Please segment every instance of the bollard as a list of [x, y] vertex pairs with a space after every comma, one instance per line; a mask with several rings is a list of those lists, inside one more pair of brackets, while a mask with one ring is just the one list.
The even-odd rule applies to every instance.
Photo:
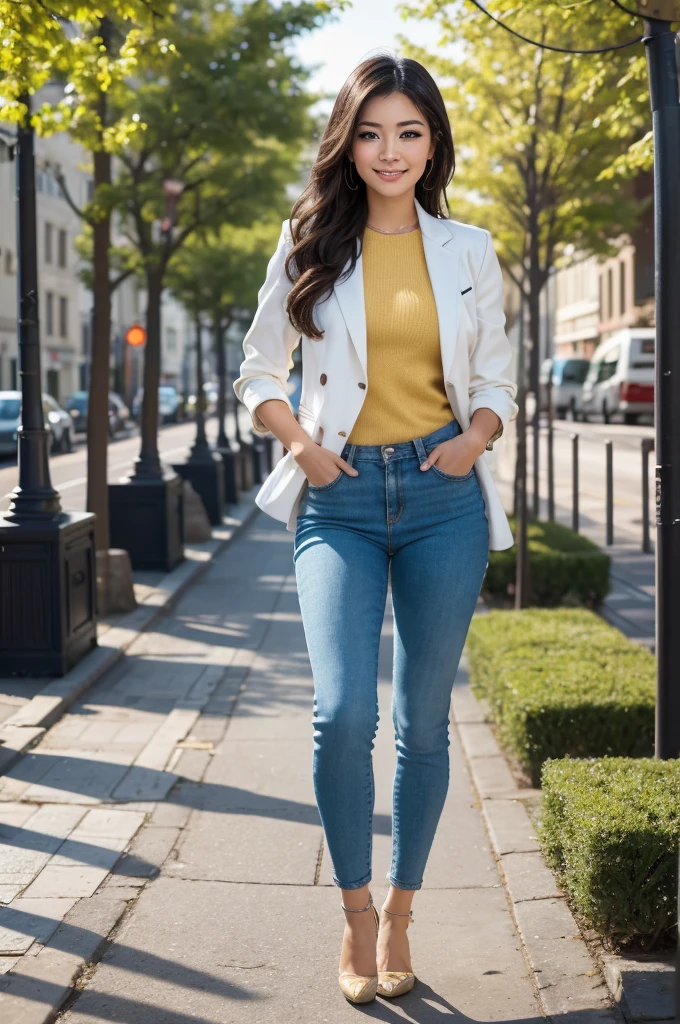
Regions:
[[574, 532], [579, 533], [579, 435], [576, 433], [571, 435], [572, 445], [572, 528]]
[[606, 545], [610, 546], [614, 543], [613, 526], [613, 443], [610, 439], [605, 442], [606, 454]]
[[548, 442], [547, 454], [548, 460], [547, 464], [548, 480], [548, 521], [554, 521], [555, 517], [554, 471], [554, 434], [551, 414], [549, 414], [547, 444]]
[[642, 463], [642, 552], [651, 554], [650, 522], [649, 509], [649, 453], [654, 450], [654, 440], [650, 438], [644, 438], [641, 443]]

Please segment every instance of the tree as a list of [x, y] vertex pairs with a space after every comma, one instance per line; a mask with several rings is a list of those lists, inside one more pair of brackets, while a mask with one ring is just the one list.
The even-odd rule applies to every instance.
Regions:
[[285, 214], [287, 201], [283, 192], [273, 200], [270, 219], [255, 222], [247, 228], [225, 224], [216, 229], [194, 235], [171, 265], [168, 276], [168, 286], [176, 297], [197, 317], [207, 314], [212, 325], [214, 347], [219, 384], [217, 415], [218, 420], [217, 448], [229, 448], [229, 443], [225, 432], [226, 392], [228, 384], [225, 338], [231, 325], [257, 306], [257, 295], [265, 275], [267, 264], [280, 233], [281, 219], [276, 213]]
[[[622, 50], [608, 53], [605, 58], [556, 53], [521, 42], [464, 1], [431, 0], [424, 4], [403, 6], [409, 15], [437, 19], [445, 42], [460, 44], [460, 56], [435, 57], [406, 44], [408, 53], [429, 65], [442, 82], [458, 149], [459, 166], [451, 191], [453, 216], [491, 229], [503, 267], [527, 300], [530, 338], [529, 387], [538, 399], [540, 295], [550, 273], [568, 244], [583, 252], [610, 254], [615, 251], [614, 239], [633, 226], [642, 209], [615, 176], [606, 176], [610, 168], [648, 129], [650, 118], [647, 95], [636, 93], [639, 53]], [[557, 2], [516, 5], [510, 0], [498, 0], [489, 8], [528, 38], [568, 48], [595, 47], [631, 38], [630, 18], [613, 6], [606, 13], [590, 0], [582, 0], [567, 11]], [[538, 400], [534, 420], [534, 492], [538, 475]], [[626, 80], [630, 87], [622, 109], [621, 83]]]
[[[109, 274], [111, 154], [115, 146], [121, 146], [139, 126], [121, 111], [121, 95], [128, 90], [130, 77], [135, 71], [140, 48], [162, 51], [166, 48], [155, 42], [155, 32], [169, 6], [169, 0], [161, 0], [152, 7], [144, 0], [114, 0], [106, 5], [106, 14], [102, 14], [101, 6], [88, 0], [31, 5], [0, 1], [0, 21], [3, 25], [5, 46], [0, 49], [0, 92], [6, 101], [2, 114], [7, 120], [25, 117], [25, 99], [50, 81], [64, 84], [63, 98], [55, 104], [45, 103], [33, 112], [32, 123], [43, 134], [65, 129], [92, 154], [95, 187], [93, 199], [84, 207], [78, 207], [70, 195], [63, 177], [58, 177], [66, 200], [92, 230], [93, 242], [93, 320], [88, 417], [87, 510], [95, 513], [95, 543], [97, 551], [108, 550], [109, 538], [107, 484], [108, 388], [111, 306]], [[111, 122], [111, 97], [115, 97], [119, 111], [115, 124]]]
[[[160, 375], [160, 320], [161, 298], [170, 264], [190, 238], [204, 226], [229, 220], [244, 227], [262, 215], [263, 202], [296, 177], [299, 152], [314, 127], [308, 110], [315, 97], [303, 89], [308, 73], [285, 49], [290, 38], [317, 26], [330, 9], [329, 4], [257, 1], [247, 5], [226, 2], [213, 6], [198, 2], [185, 5], [168, 33], [168, 45], [175, 57], [168, 62], [154, 54], [141, 56], [131, 109], [142, 130], [131, 135], [126, 146], [119, 150], [120, 170], [111, 192], [128, 242], [130, 261], [146, 281], [147, 310], [141, 462], [147, 472], [161, 472], [156, 442], [158, 387]], [[168, 214], [163, 184], [176, 181], [181, 189], [175, 209], [177, 226], [174, 231], [158, 231], [158, 225]]]

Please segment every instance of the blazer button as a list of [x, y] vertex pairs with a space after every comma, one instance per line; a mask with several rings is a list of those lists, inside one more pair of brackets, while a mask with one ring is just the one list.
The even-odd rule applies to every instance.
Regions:
[[323, 372], [320, 376], [320, 381], [321, 385], [325, 385], [327, 381], [327, 375]]
[[357, 384], [359, 388], [364, 389], [366, 388], [366, 384], [361, 382]]

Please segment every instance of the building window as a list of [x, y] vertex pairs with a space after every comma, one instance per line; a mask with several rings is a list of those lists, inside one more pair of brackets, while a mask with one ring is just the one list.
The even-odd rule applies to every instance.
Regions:
[[612, 319], [614, 314], [613, 293], [613, 270], [610, 265], [607, 272], [608, 307], [608, 318]]
[[45, 221], [44, 230], [44, 258], [46, 263], [50, 265], [53, 261], [53, 227], [51, 223]]
[[65, 269], [67, 265], [67, 231], [64, 229], [60, 229], [58, 237], [58, 266]]
[[52, 292], [46, 292], [46, 333], [48, 336], [52, 336], [54, 332], [54, 297]]
[[66, 297], [60, 296], [59, 299], [59, 336], [62, 338], [66, 338], [68, 334], [68, 301]]
[[167, 346], [168, 352], [175, 352], [177, 348], [177, 332], [175, 328], [168, 328], [166, 334]]
[[623, 315], [626, 311], [626, 303], [627, 299], [626, 294], [626, 265], [624, 261], [620, 261], [620, 280], [619, 284], [620, 290], [620, 313]]
[[601, 273], [598, 278], [598, 292], [599, 314], [600, 321], [604, 320], [603, 297], [603, 276]]
[[87, 356], [90, 354], [90, 323], [84, 320], [81, 324], [81, 351], [82, 355]]

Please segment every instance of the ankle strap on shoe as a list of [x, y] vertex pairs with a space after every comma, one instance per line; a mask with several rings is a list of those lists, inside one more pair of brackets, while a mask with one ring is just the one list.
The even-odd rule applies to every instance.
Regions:
[[414, 921], [412, 909], [408, 911], [410, 912], [404, 914], [402, 913], [397, 913], [389, 910], [383, 906], [382, 909], [385, 912], [394, 916], [402, 916], [409, 917], [410, 921]]
[[373, 899], [370, 893], [368, 902], [364, 908], [353, 909], [345, 907], [341, 901], [341, 906], [344, 911], [352, 913], [356, 913], [363, 912], [367, 910], [373, 906]]

